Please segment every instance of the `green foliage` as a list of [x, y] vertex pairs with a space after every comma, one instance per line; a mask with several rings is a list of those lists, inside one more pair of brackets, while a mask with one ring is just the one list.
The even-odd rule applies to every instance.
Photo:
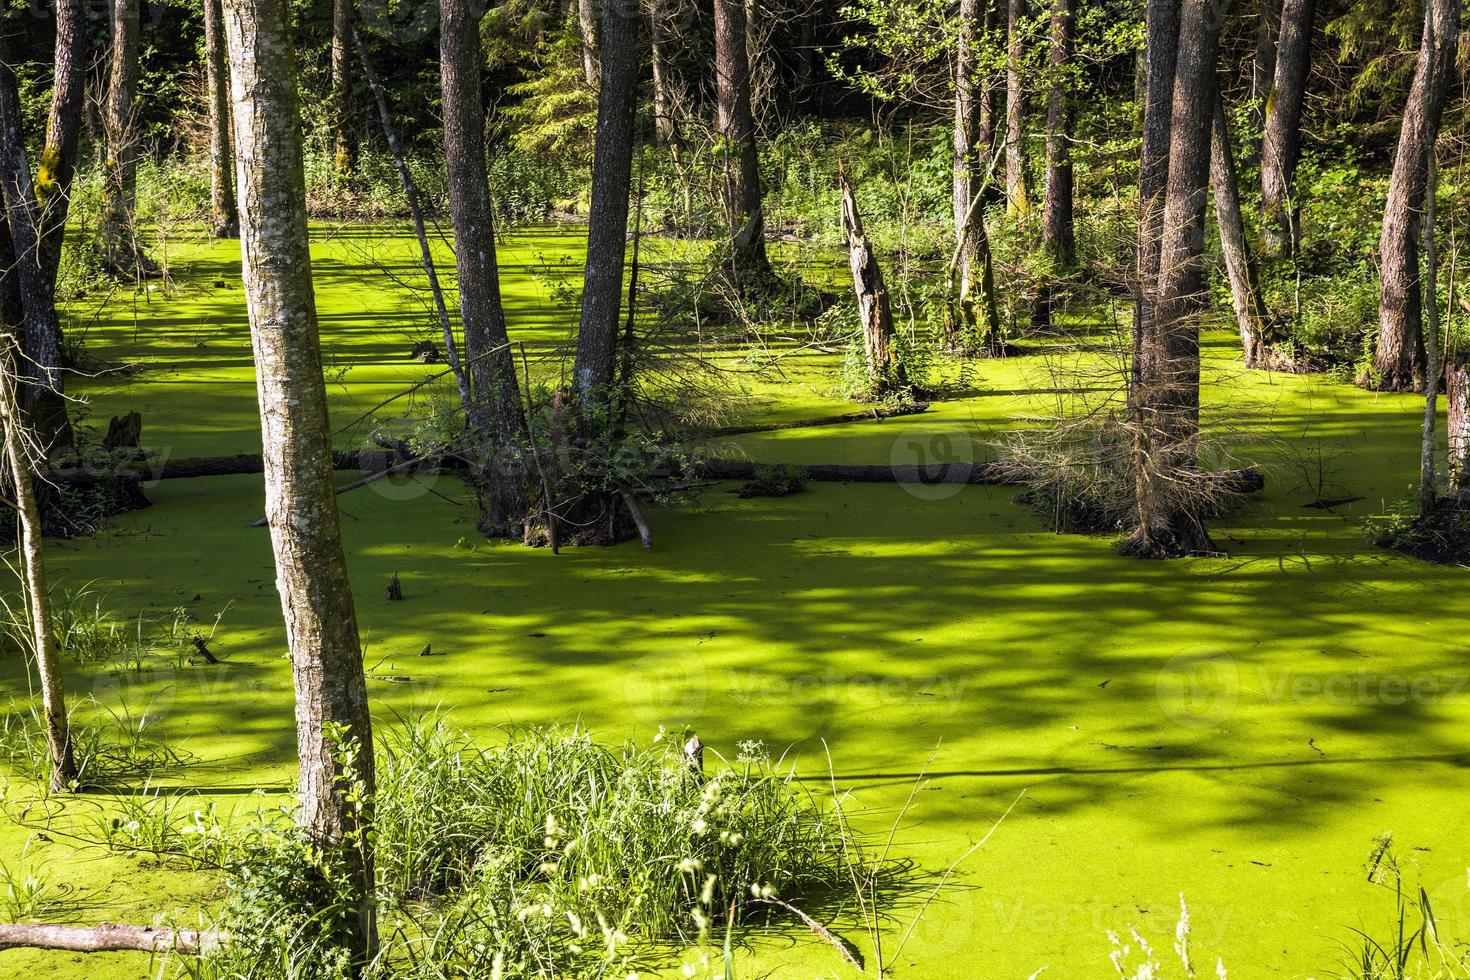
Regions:
[[1428, 513], [1422, 513], [1416, 498], [1402, 500], [1381, 514], [1372, 516], [1365, 522], [1365, 531], [1369, 540], [1377, 546], [1435, 563], [1470, 567], [1470, 503], [1456, 498], [1440, 498]]
[[[385, 736], [378, 757], [376, 813], [372, 836], [377, 852], [383, 950], [365, 974], [371, 978], [527, 977], [623, 975], [641, 963], [708, 940], [717, 921], [747, 921], [771, 909], [769, 899], [822, 905], [845, 884], [862, 850], [789, 774], [779, 774], [756, 742], [744, 747], [738, 760], [705, 777], [665, 738], [652, 748], [603, 746], [580, 730], [519, 730], [501, 747], [484, 749], [437, 717], [411, 720]], [[233, 845], [212, 849], [226, 869], [228, 899], [218, 924], [233, 940], [195, 969], [211, 978], [338, 978], [346, 975], [342, 937], [354, 909], [344, 867], [333, 855], [313, 846], [278, 815], [266, 814]], [[211, 817], [202, 814], [196, 826], [211, 827]]]
[[742, 485], [738, 491], [738, 496], [744, 499], [756, 497], [783, 497], [806, 491], [808, 483], [807, 473], [799, 467], [787, 464], [757, 467], [753, 480]]

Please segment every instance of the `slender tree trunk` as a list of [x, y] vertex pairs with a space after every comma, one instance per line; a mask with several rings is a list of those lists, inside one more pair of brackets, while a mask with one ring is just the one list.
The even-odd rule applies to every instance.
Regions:
[[1248, 243], [1240, 199], [1238, 178], [1228, 124], [1223, 101], [1217, 96], [1212, 134], [1211, 181], [1216, 219], [1220, 237], [1223, 258], [1231, 291], [1232, 305], [1241, 339], [1246, 368], [1260, 368], [1268, 365], [1271, 353], [1267, 345], [1267, 328], [1269, 317], [1260, 287], [1258, 271]]
[[256, 369], [265, 470], [266, 506], [293, 673], [304, 830], [327, 853], [342, 860], [356, 911], [346, 942], [357, 970], [375, 953], [376, 929], [370, 826], [375, 776], [371, 725], [358, 631], [342, 545], [332, 474], [330, 432], [308, 246], [301, 124], [288, 0], [225, 0], [223, 10], [229, 50], [237, 185], [240, 189], [243, 272]]
[[1251, 68], [1250, 115], [1253, 135], [1246, 158], [1249, 163], [1258, 162], [1260, 157], [1259, 135], [1263, 133], [1265, 122], [1267, 104], [1275, 78], [1278, 40], [1280, 35], [1283, 0], [1260, 0], [1256, 36], [1256, 45]]
[[[1046, 175], [1043, 211], [1043, 242], [1055, 271], [1066, 272], [1075, 262], [1074, 178], [1071, 151], [1073, 113], [1069, 73], [1072, 69], [1075, 27], [1074, 0], [1052, 0], [1050, 47], [1048, 61], [1051, 76], [1048, 93], [1046, 149]], [[1050, 327], [1052, 320], [1052, 282], [1043, 281], [1033, 313], [1033, 324]]]
[[[584, 73], [587, 85], [595, 89], [598, 85], [600, 76], [599, 53], [601, 47], [598, 28], [597, 0], [572, 0], [579, 24]], [[604, 4], [612, 0], [603, 0]]]
[[27, 155], [17, 80], [11, 67], [13, 60], [9, 23], [0, 25], [0, 196], [3, 200], [10, 261], [6, 268], [8, 300], [6, 304], [7, 328], [16, 329], [22, 354], [20, 403], [38, 454], [44, 460], [75, 445], [64, 395], [64, 378], [61, 368], [61, 332], [54, 299], [54, 272], [44, 266], [40, 237], [42, 213], [35, 194], [35, 184]]
[[602, 61], [588, 226], [588, 241], [581, 312], [573, 374], [576, 393], [584, 410], [608, 404], [615, 378], [634, 141], [638, 63], [637, 22], [621, 14], [617, 4], [608, 3], [604, 12]]
[[664, 145], [672, 145], [677, 139], [674, 85], [668, 54], [667, 20], [669, 16], [670, 0], [650, 0], [649, 7], [654, 121], [656, 138]]
[[1179, 9], [1178, 0], [1147, 0], [1145, 13], [1146, 23], [1144, 115], [1140, 155], [1139, 232], [1137, 251], [1137, 285], [1133, 336], [1132, 383], [1136, 388], [1142, 357], [1140, 347], [1151, 326], [1156, 300], [1165, 191], [1168, 179], [1172, 104], [1176, 62], [1178, 54]]
[[353, 70], [352, 66], [353, 32], [356, 18], [353, 0], [332, 0], [333, 19], [331, 53], [331, 105], [335, 167], [339, 176], [349, 177], [356, 172], [358, 147], [353, 121], [352, 102]]
[[104, 265], [116, 274], [127, 277], [138, 277], [155, 273], [157, 269], [144, 253], [136, 235], [135, 216], [138, 140], [135, 104], [139, 70], [140, 0], [110, 0], [112, 39], [109, 78], [102, 112], [104, 149], [102, 191], [98, 229], [98, 249]]
[[[986, 157], [994, 152], [998, 131], [1003, 114], [999, 101], [999, 95], [1004, 83], [995, 73], [987, 72], [981, 75], [977, 94], [979, 118], [978, 149]], [[982, 37], [989, 38], [1000, 28], [1001, 20], [999, 4], [1005, 0], [978, 0], [982, 11], [981, 22], [982, 36], [975, 39], [977, 46]], [[995, 197], [999, 198], [999, 188], [996, 188]]]
[[1437, 137], [1441, 115], [1453, 71], [1461, 6], [1460, 0], [1429, 0], [1420, 52], [1404, 114], [1391, 177], [1380, 242], [1381, 285], [1377, 345], [1372, 375], [1362, 380], [1369, 386], [1384, 390], [1421, 390], [1425, 382], [1425, 353], [1422, 329], [1423, 304], [1420, 280], [1420, 214], [1426, 193], [1428, 150]]
[[[620, 316], [634, 147], [639, 62], [637, 18], [618, 4], [606, 3], [602, 23], [598, 116], [595, 138], [582, 305], [573, 370], [575, 430], [571, 435], [581, 448], [597, 445], [615, 426]], [[554, 523], [565, 526], [556, 536], [571, 543], [612, 544], [620, 538], [616, 495], [572, 486], [570, 503], [551, 516]]]
[[1426, 393], [1421, 436], [1420, 514], [1427, 517], [1434, 509], [1437, 497], [1436, 478], [1436, 431], [1439, 373], [1439, 326], [1437, 292], [1438, 264], [1436, 235], [1437, 169], [1434, 145], [1432, 141], [1427, 148], [1427, 175], [1424, 214], [1425, 288], [1428, 311], [1426, 344], [1427, 366], [1425, 387]]
[[762, 195], [756, 134], [753, 120], [750, 68], [746, 44], [747, 26], [743, 0], [714, 0], [714, 19], [718, 116], [718, 132], [725, 142], [726, 162], [725, 188], [726, 208], [732, 236], [732, 270], [741, 287], [756, 285], [769, 276], [770, 268], [765, 249]]
[[1030, 192], [1028, 183], [1025, 121], [1027, 110], [1027, 96], [1022, 62], [1025, 54], [1024, 21], [1028, 14], [1027, 0], [1008, 0], [1008, 35], [1006, 81], [1006, 141], [1005, 168], [1007, 207], [1012, 214], [1024, 215], [1030, 211]]
[[979, 9], [984, 0], [960, 0], [959, 35], [955, 58], [955, 112], [953, 132], [952, 205], [957, 245], [950, 277], [950, 307], [947, 325], [949, 347], [977, 353], [999, 354], [1003, 341], [984, 207], [990, 197], [987, 181], [990, 147], [983, 138], [983, 93], [985, 85], [978, 71], [978, 50], [983, 24]]
[[890, 302], [873, 246], [866, 236], [852, 189], [845, 176], [841, 176], [842, 210], [842, 233], [849, 252], [849, 261], [862, 327], [870, 398], [878, 399], [901, 390], [908, 384], [903, 364], [894, 356], [892, 348], [894, 332]]
[[59, 270], [82, 126], [87, 54], [86, 6], [83, 0], [58, 0], [56, 7], [56, 34], [54, 52], [53, 89], [45, 143], [35, 177], [35, 190], [42, 213], [41, 264], [54, 288]]
[[1448, 448], [1448, 476], [1450, 493], [1462, 499], [1470, 495], [1470, 355], [1459, 353], [1450, 358], [1445, 370], [1446, 388]]
[[488, 429], [483, 435], [489, 447], [484, 531], [495, 536], [526, 537], [531, 491], [525, 462], [526, 434], [524, 410], [500, 292], [493, 213], [490, 200], [485, 149], [479, 23], [483, 10], [479, 0], [441, 0], [440, 62], [447, 178], [454, 239], [465, 358], [477, 411]]
[[1187, 495], [1180, 492], [1198, 466], [1199, 400], [1199, 319], [1206, 301], [1203, 261], [1213, 124], [1216, 104], [1216, 65], [1220, 27], [1230, 0], [1184, 0], [1180, 13], [1169, 147], [1168, 177], [1163, 214], [1156, 310], [1141, 346], [1138, 379], [1132, 406], [1137, 435], [1135, 462], [1138, 525], [1122, 549], [1131, 556], [1161, 558], [1210, 553], [1216, 549]]
[[238, 238], [238, 218], [234, 190], [234, 180], [229, 133], [230, 119], [228, 79], [222, 18], [221, 0], [203, 0], [206, 55], [206, 84], [209, 107], [211, 193], [212, 203], [212, 233], [217, 238]]
[[59, 645], [53, 629], [42, 541], [42, 520], [34, 487], [32, 461], [26, 447], [29, 442], [17, 397], [16, 353], [14, 338], [6, 331], [0, 334], [0, 426], [3, 432], [9, 490], [13, 493], [20, 540], [20, 562], [32, 644], [40, 680], [43, 724], [51, 762], [50, 787], [56, 791], [67, 791], [79, 778], [71, 741], [61, 673]]
[[1300, 153], [1301, 121], [1311, 62], [1310, 48], [1316, 0], [1285, 0], [1281, 13], [1280, 37], [1276, 52], [1274, 80], [1266, 105], [1261, 166], [1264, 246], [1269, 255], [1295, 254], [1299, 241], [1298, 223], [1300, 210], [1295, 184], [1295, 176]]

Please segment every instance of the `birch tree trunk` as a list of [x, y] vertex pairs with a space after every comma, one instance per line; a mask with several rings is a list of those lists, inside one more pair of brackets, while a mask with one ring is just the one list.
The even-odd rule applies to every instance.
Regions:
[[35, 191], [41, 210], [41, 264], [54, 289], [58, 274], [82, 127], [87, 53], [86, 5], [83, 0], [57, 0], [52, 95], [45, 142], [35, 176]]
[[527, 445], [524, 413], [500, 290], [494, 228], [485, 152], [479, 21], [484, 12], [479, 0], [440, 0], [440, 63], [445, 153], [466, 367], [478, 416], [485, 420], [488, 450], [484, 532], [496, 536], [526, 537], [531, 491], [525, 462]]
[[1462, 499], [1470, 495], [1470, 355], [1458, 353], [1451, 356], [1445, 370], [1446, 389], [1448, 446], [1448, 480], [1450, 493]]
[[1284, 0], [1281, 12], [1280, 36], [1276, 51], [1274, 79], [1266, 104], [1261, 166], [1264, 247], [1268, 255], [1295, 254], [1299, 244], [1299, 205], [1295, 185], [1295, 176], [1299, 158], [1303, 104], [1311, 66], [1310, 48], [1316, 0]]
[[1423, 308], [1420, 275], [1420, 215], [1427, 187], [1427, 154], [1436, 137], [1454, 65], [1461, 0], [1429, 0], [1426, 10], [1423, 38], [1397, 146], [1380, 241], [1381, 286], [1377, 343], [1372, 376], [1361, 380], [1380, 390], [1421, 390], [1425, 382], [1425, 353], [1422, 330]]
[[334, 156], [335, 167], [339, 176], [348, 177], [355, 173], [357, 162], [357, 139], [352, 125], [353, 31], [356, 17], [352, 0], [332, 0], [333, 21], [331, 51], [331, 80], [330, 101], [332, 117]]
[[1184, 0], [1180, 10], [1167, 183], [1163, 212], [1156, 310], [1141, 345], [1137, 384], [1132, 404], [1136, 433], [1135, 458], [1137, 526], [1123, 546], [1124, 553], [1137, 557], [1164, 558], [1216, 552], [1199, 514], [1191, 512], [1187, 493], [1180, 493], [1198, 467], [1199, 401], [1199, 319], [1206, 301], [1203, 261], [1213, 122], [1216, 102], [1216, 64], [1220, 27], [1230, 0]]
[[1006, 85], [1006, 137], [1005, 168], [1007, 207], [1012, 214], [1023, 215], [1030, 211], [1030, 191], [1028, 186], [1025, 120], [1027, 109], [1025, 83], [1022, 63], [1025, 52], [1023, 32], [1028, 11], [1027, 0], [1008, 0], [1008, 31]]
[[33, 481], [33, 468], [26, 428], [17, 397], [16, 344], [7, 330], [0, 334], [0, 416], [9, 488], [13, 492], [19, 535], [22, 583], [41, 692], [43, 726], [51, 761], [50, 788], [64, 792], [74, 785], [79, 777], [71, 741], [61, 673], [59, 644], [52, 627], [51, 607], [44, 560], [41, 516]]
[[758, 150], [753, 117], [750, 66], [746, 40], [747, 28], [744, 0], [714, 0], [715, 64], [719, 134], [724, 142], [725, 158], [725, 203], [731, 232], [732, 268], [736, 279], [743, 287], [755, 285], [769, 276], [770, 268], [764, 245], [764, 224]]
[[[584, 75], [587, 85], [595, 90], [599, 83], [600, 76], [599, 55], [600, 43], [598, 24], [597, 0], [571, 0], [578, 19], [581, 41]], [[604, 2], [615, 2], [615, 0], [604, 0]]]
[[139, 69], [140, 0], [110, 0], [112, 39], [108, 80], [102, 112], [103, 143], [102, 190], [98, 230], [98, 250], [104, 266], [117, 275], [135, 278], [156, 273], [156, 267], [144, 253], [136, 235], [135, 223], [137, 144], [136, 97]]
[[234, 180], [229, 131], [230, 121], [228, 78], [222, 17], [221, 0], [203, 0], [206, 59], [206, 87], [209, 106], [211, 193], [212, 209], [212, 232], [215, 238], [238, 238], [238, 217], [234, 191]]
[[993, 265], [985, 221], [985, 206], [990, 196], [986, 184], [991, 144], [984, 138], [984, 83], [978, 71], [978, 49], [984, 24], [979, 8], [988, 0], [960, 0], [958, 40], [955, 57], [955, 110], [953, 132], [952, 204], [957, 246], [950, 278], [950, 310], [946, 326], [948, 346], [973, 353], [998, 353], [1004, 344], [994, 285]]
[[1247, 368], [1268, 367], [1271, 357], [1267, 337], [1268, 313], [1260, 287], [1258, 271], [1247, 239], [1239, 193], [1239, 186], [1228, 122], [1223, 103], [1217, 95], [1212, 134], [1211, 181], [1216, 219], [1220, 237], [1222, 254], [1231, 291], [1232, 305], [1244, 352], [1244, 363]]
[[237, 185], [240, 189], [243, 272], [256, 369], [265, 472], [266, 506], [293, 674], [304, 831], [327, 853], [342, 860], [356, 909], [346, 940], [352, 961], [360, 969], [376, 948], [373, 858], [369, 833], [374, 779], [372, 733], [357, 625], [342, 545], [333, 483], [329, 425], [308, 246], [301, 125], [288, 0], [225, 0], [223, 8], [229, 52]]

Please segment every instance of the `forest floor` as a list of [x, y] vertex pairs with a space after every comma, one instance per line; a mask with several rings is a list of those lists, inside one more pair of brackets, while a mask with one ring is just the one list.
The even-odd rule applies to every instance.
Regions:
[[[1332, 976], [1355, 929], [1391, 931], [1393, 896], [1366, 880], [1364, 864], [1379, 834], [1393, 833], [1410, 882], [1429, 891], [1444, 935], [1470, 939], [1470, 867], [1466, 572], [1394, 557], [1365, 543], [1359, 522], [1405, 494], [1415, 474], [1421, 399], [1365, 393], [1326, 378], [1238, 373], [1236, 347], [1226, 332], [1206, 336], [1206, 416], [1268, 473], [1266, 493], [1213, 528], [1229, 558], [1157, 564], [1120, 558], [1108, 539], [1057, 535], [1006, 487], [818, 484], [791, 498], [740, 500], [716, 486], [693, 507], [650, 512], [655, 545], [550, 552], [484, 542], [456, 479], [388, 482], [343, 498], [343, 527], [378, 722], [433, 708], [491, 739], [505, 726], [576, 722], [609, 739], [649, 740], [661, 725], [694, 727], [712, 748], [732, 758], [741, 739], [762, 739], [824, 794], [829, 777], [861, 804], [860, 825], [882, 839], [917, 784], [894, 854], [940, 873], [1011, 812], [922, 917], [892, 967], [896, 977], [1112, 976], [1107, 933], [1135, 927], [1159, 950], [1169, 949], [1184, 894], [1203, 971], [1220, 956], [1234, 978]], [[63, 588], [88, 586], [124, 619], [186, 607], [215, 632], [216, 667], [73, 668], [69, 691], [141, 717], [190, 763], [155, 781], [229, 811], [285, 801], [295, 780], [291, 688], [267, 531], [247, 526], [262, 512], [259, 476], [164, 481], [148, 491], [155, 504], [94, 537], [50, 543], [50, 562]], [[255, 395], [236, 243], [173, 245], [174, 289], [78, 301], [69, 325], [96, 358], [143, 361], [143, 372], [78, 384], [95, 423], [132, 408], [143, 412], [145, 445], [176, 458], [259, 450]], [[429, 319], [392, 276], [413, 276], [417, 258], [401, 230], [316, 228], [315, 269], [334, 423], [340, 425], [432, 370], [406, 356]], [[965, 455], [992, 433], [1054, 409], [1052, 360], [1035, 354], [974, 365], [972, 392], [912, 418], [746, 435], [729, 447], [770, 462], [908, 463], [941, 441]], [[8, 823], [0, 825], [0, 860], [14, 871], [38, 867], [71, 887], [77, 921], [197, 920], [216, 883]], [[548, 229], [517, 234], [500, 256], [513, 335], [541, 352], [567, 339], [573, 324], [542, 270], [576, 268], [581, 234]], [[791, 350], [780, 377], [756, 384], [758, 422], [852, 411], [832, 392], [835, 355]], [[740, 976], [847, 976], [832, 950], [799, 929], [755, 939], [742, 956]], [[149, 974], [147, 957], [0, 952], [0, 975], [120, 980]], [[926, 893], [897, 895], [884, 941], [890, 958]], [[1334, 496], [1363, 498], [1334, 509], [1311, 509], [1318, 461]], [[11, 661], [0, 674], [1, 694], [27, 698], [24, 667]], [[72, 814], [116, 812], [117, 800], [92, 795], [64, 804]], [[398, 573], [406, 601], [385, 602], [382, 587]], [[836, 922], [837, 930], [868, 946], [857, 923]], [[32, 791], [11, 780], [11, 809]]]

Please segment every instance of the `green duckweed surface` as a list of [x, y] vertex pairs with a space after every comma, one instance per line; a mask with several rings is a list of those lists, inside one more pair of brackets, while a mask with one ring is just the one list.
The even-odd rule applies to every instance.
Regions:
[[[712, 487], [694, 508], [651, 512], [655, 546], [551, 553], [483, 541], [454, 479], [385, 484], [343, 498], [344, 531], [378, 720], [438, 707], [487, 739], [516, 724], [579, 723], [610, 739], [649, 739], [660, 726], [691, 726], [726, 756], [744, 739], [765, 739], [823, 793], [828, 779], [856, 796], [863, 828], [884, 836], [922, 775], [894, 851], [936, 872], [960, 857], [1015, 804], [991, 839], [963, 864], [892, 963], [895, 977], [1111, 976], [1107, 931], [1137, 926], [1161, 951], [1170, 948], [1181, 892], [1190, 902], [1197, 962], [1222, 957], [1233, 978], [1330, 975], [1353, 928], [1388, 929], [1391, 903], [1362, 871], [1375, 836], [1391, 831], [1449, 935], [1470, 938], [1467, 730], [1466, 573], [1392, 557], [1364, 543], [1359, 521], [1405, 493], [1415, 470], [1420, 399], [1361, 392], [1324, 378], [1237, 373], [1229, 335], [1207, 335], [1207, 414], [1270, 478], [1260, 499], [1214, 528], [1230, 557], [1163, 564], [1123, 560], [1105, 539], [1055, 535], [1006, 488], [815, 484], [806, 495], [745, 501]], [[90, 584], [124, 617], [185, 606], [206, 622], [224, 613], [213, 647], [222, 664], [127, 673], [74, 666], [69, 689], [119, 711], [146, 712], [192, 764], [159, 781], [227, 809], [283, 800], [294, 780], [291, 690], [267, 532], [247, 526], [262, 512], [259, 476], [166, 481], [149, 491], [154, 507], [122, 517], [103, 535], [51, 544], [52, 574], [68, 587]], [[141, 362], [142, 372], [78, 383], [94, 422], [133, 408], [144, 413], [146, 445], [176, 457], [259, 451], [253, 379], [236, 243], [174, 246], [172, 288], [78, 300], [68, 323], [99, 358]], [[408, 348], [432, 327], [424, 305], [397, 280], [416, 276], [417, 254], [400, 229], [349, 226], [314, 229], [314, 263], [334, 422], [340, 426], [433, 369], [409, 360]], [[970, 393], [916, 418], [745, 435], [728, 447], [771, 462], [910, 462], [944, 438], [957, 448], [1049, 408], [1055, 383], [1043, 355], [979, 364]], [[75, 889], [77, 921], [194, 921], [217, 895], [215, 882], [8, 824], [0, 827], [0, 858], [13, 870], [40, 866]], [[537, 357], [567, 339], [573, 321], [554, 283], [578, 272], [580, 231], [554, 228], [517, 233], [500, 256], [513, 333]], [[758, 422], [851, 411], [832, 391], [835, 355], [793, 350], [778, 374], [752, 386]], [[756, 939], [741, 955], [740, 976], [848, 976], [833, 952], [800, 928]], [[145, 956], [0, 952], [0, 975], [123, 980], [156, 971]], [[1364, 498], [1334, 510], [1304, 508], [1303, 460], [1324, 459], [1340, 496]], [[890, 958], [925, 894], [902, 896], [884, 940]], [[0, 680], [13, 698], [28, 694], [23, 665], [8, 663]], [[61, 804], [73, 815], [107, 811], [110, 801], [93, 795]], [[407, 601], [387, 603], [382, 588], [396, 571]], [[11, 803], [29, 798], [27, 783], [10, 781]], [[852, 922], [838, 930], [869, 947]]]

